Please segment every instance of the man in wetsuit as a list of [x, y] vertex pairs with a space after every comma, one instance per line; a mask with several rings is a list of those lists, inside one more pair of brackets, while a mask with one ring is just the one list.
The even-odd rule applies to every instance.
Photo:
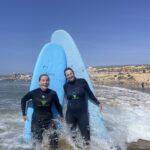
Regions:
[[88, 106], [88, 102], [86, 96], [88, 96], [92, 102], [100, 107], [100, 111], [102, 108], [102, 107], [100, 103], [96, 98], [90, 89], [88, 84], [85, 79], [77, 79], [74, 74], [74, 71], [70, 68], [66, 68], [64, 72], [66, 77], [68, 81], [67, 82], [64, 86], [65, 95], [66, 95], [68, 101], [67, 105], [66, 118], [66, 122], [71, 126], [72, 136], [72, 137], [75, 141], [75, 132], [77, 125], [85, 142], [85, 145], [88, 145], [90, 140], [90, 130], [89, 123]]
[[58, 96], [57, 96], [56, 92], [50, 89], [48, 89], [49, 83], [49, 78], [47, 74], [42, 74], [39, 78], [39, 83], [40, 87], [27, 93], [21, 100], [21, 107], [24, 121], [27, 119], [25, 110], [27, 101], [32, 100], [33, 106], [34, 111], [33, 112], [31, 126], [31, 130], [33, 134], [33, 139], [37, 142], [41, 143], [43, 138], [42, 135], [44, 131], [49, 129], [54, 131], [53, 133], [49, 135], [49, 143], [51, 147], [57, 147], [58, 143], [58, 136], [56, 132], [55, 133], [56, 127], [54, 121], [51, 119], [53, 119], [52, 108], [52, 104], [54, 104], [60, 116], [63, 117], [62, 108], [59, 102]]

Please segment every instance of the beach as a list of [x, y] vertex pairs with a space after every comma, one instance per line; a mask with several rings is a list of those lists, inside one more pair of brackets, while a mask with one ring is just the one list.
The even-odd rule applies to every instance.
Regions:
[[88, 67], [88, 69], [87, 69], [90, 75], [90, 76], [94, 83], [102, 85], [114, 86], [118, 86], [127, 88], [146, 91], [150, 89], [150, 65], [131, 65], [127, 66], [114, 66], [92, 67]]
[[[144, 88], [135, 84], [132, 88], [130, 82], [124, 81], [129, 78], [123, 78], [124, 82], [121, 84], [113, 83], [114, 79], [111, 78], [111, 80], [108, 78], [114, 76], [113, 72], [108, 71], [97, 72], [100, 70], [93, 68], [88, 68], [94, 87], [97, 96], [103, 106], [102, 116], [111, 138], [115, 144], [120, 146], [124, 150], [150, 150], [150, 109], [150, 101], [149, 103], [150, 96], [149, 92], [148, 79], [143, 80], [146, 86]], [[0, 117], [1, 121], [0, 126], [0, 149], [2, 150], [6, 149], [13, 150], [30, 150], [32, 149], [30, 145], [26, 145], [23, 141], [23, 128], [24, 124], [21, 116], [20, 101], [21, 97], [28, 91], [30, 84], [31, 74], [29, 80], [23, 76], [18, 75], [20, 77], [8, 79], [8, 77], [0, 81]], [[100, 142], [99, 145], [92, 145], [92, 150], [110, 150], [109, 146], [104, 144]], [[68, 138], [66, 133], [63, 133], [63, 137], [61, 141]], [[139, 76], [143, 75], [140, 69], [139, 71], [135, 73]], [[148, 78], [148, 70], [145, 71], [145, 77]], [[126, 72], [121, 72], [122, 77], [126, 75]], [[140, 80], [135, 81], [141, 83], [142, 78], [141, 76]], [[128, 70], [128, 74], [131, 75], [131, 71]], [[107, 81], [107, 84], [104, 84], [104, 81]], [[29, 74], [24, 76], [29, 77]], [[119, 74], [116, 71], [115, 74]], [[95, 140], [93, 136], [92, 140]], [[110, 73], [108, 77], [108, 72]], [[103, 83], [100, 81], [103, 80]], [[60, 143], [63, 145], [63, 142]]]
[[[139, 91], [145, 93], [150, 93], [150, 66], [148, 65], [139, 65], [133, 66], [135, 65], [130, 65], [128, 66], [112, 66], [106, 67], [108, 66], [102, 67], [89, 67], [88, 70], [90, 76], [94, 84], [99, 85], [106, 85], [112, 87], [118, 87]], [[127, 150], [149, 150], [150, 148], [150, 142], [149, 140], [141, 139], [137, 139], [136, 141], [126, 144], [128, 145]]]

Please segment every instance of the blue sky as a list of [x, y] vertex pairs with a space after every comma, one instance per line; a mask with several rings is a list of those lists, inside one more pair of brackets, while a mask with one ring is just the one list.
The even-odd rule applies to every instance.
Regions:
[[137, 64], [150, 64], [150, 1], [148, 0], [97, 0], [1, 0], [0, 3], [0, 74], [5, 74], [15, 72], [32, 72], [39, 53], [44, 44], [50, 41], [51, 34], [58, 29], [63, 29], [69, 32], [74, 39], [80, 51], [84, 61], [87, 66], [112, 65]]

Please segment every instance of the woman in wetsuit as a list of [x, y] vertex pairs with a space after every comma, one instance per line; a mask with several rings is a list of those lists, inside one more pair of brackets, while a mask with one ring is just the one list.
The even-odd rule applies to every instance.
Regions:
[[66, 118], [66, 122], [71, 126], [72, 136], [73, 140], [75, 140], [75, 132], [77, 125], [85, 142], [85, 145], [89, 145], [90, 137], [89, 117], [88, 112], [88, 102], [86, 96], [88, 96], [93, 103], [94, 103], [101, 108], [100, 109], [101, 111], [102, 107], [100, 103], [94, 95], [89, 87], [89, 86], [85, 79], [80, 79], [75, 77], [74, 70], [73, 72], [72, 68], [66, 68], [64, 71], [67, 81], [64, 87], [65, 94], [68, 101], [67, 105]]
[[[41, 74], [39, 78], [39, 85], [40, 87], [27, 93], [21, 100], [21, 106], [23, 118], [24, 122], [27, 119], [26, 114], [26, 105], [27, 101], [32, 100], [33, 106], [34, 111], [33, 112], [31, 126], [31, 130], [33, 134], [33, 139], [37, 142], [41, 143], [43, 138], [42, 135], [45, 130], [49, 129], [56, 130], [56, 127], [54, 121], [51, 119], [53, 119], [52, 108], [52, 104], [54, 104], [60, 116], [63, 117], [62, 108], [59, 102], [59, 100], [56, 92], [48, 88], [49, 84], [49, 78], [47, 74]], [[50, 134], [49, 137], [49, 143], [51, 147], [57, 147], [58, 143], [58, 136], [56, 132], [53, 132], [53, 134]]]

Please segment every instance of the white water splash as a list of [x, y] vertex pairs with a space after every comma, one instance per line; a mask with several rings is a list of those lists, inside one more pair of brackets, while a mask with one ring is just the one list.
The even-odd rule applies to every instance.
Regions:
[[120, 145], [121, 145], [122, 149], [126, 149], [126, 143], [130, 143], [131, 142], [136, 141], [139, 139], [150, 140], [150, 94], [144, 93], [138, 91], [121, 88], [115, 87], [102, 86], [98, 86], [96, 91], [99, 98], [102, 102], [104, 105], [103, 110], [103, 114], [105, 121], [110, 133], [112, 138]]
[[[91, 150], [115, 150], [111, 146], [112, 142], [114, 142], [114, 145], [121, 145], [122, 150], [126, 150], [126, 143], [127, 143], [141, 139], [150, 140], [150, 94], [148, 94], [132, 90], [121, 88], [112, 87], [104, 86], [96, 86], [96, 90], [98, 98], [102, 101], [103, 105], [103, 110], [102, 114], [107, 128], [112, 139], [112, 141], [105, 141], [95, 138], [93, 134], [91, 136]], [[0, 87], [0, 121], [0, 150], [6, 150], [4, 149], [13, 150], [32, 150], [32, 145], [26, 145], [23, 141], [23, 122], [21, 116], [20, 103], [20, 99], [25, 92], [28, 88], [26, 84], [18, 82], [14, 82], [8, 83], [7, 81], [7, 86], [3, 84], [3, 87]], [[70, 136], [70, 132], [67, 126], [64, 125], [64, 127], [60, 134], [60, 138], [61, 140], [65, 139], [75, 150], [78, 149], [75, 145]], [[80, 143], [82, 148], [82, 138], [78, 138]]]

